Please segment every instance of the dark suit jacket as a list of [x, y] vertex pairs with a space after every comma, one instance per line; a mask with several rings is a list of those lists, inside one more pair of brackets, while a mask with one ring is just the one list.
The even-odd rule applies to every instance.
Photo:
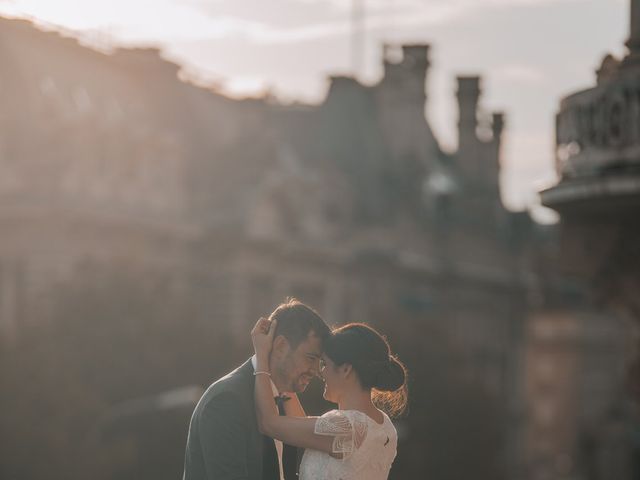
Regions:
[[253, 367], [250, 360], [232, 372], [212, 384], [205, 392], [195, 408], [190, 423], [185, 456], [184, 480], [263, 480], [263, 452], [266, 438], [259, 432], [254, 405], [254, 384]]

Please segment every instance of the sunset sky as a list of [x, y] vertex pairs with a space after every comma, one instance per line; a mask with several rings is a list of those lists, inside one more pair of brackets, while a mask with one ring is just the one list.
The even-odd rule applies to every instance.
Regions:
[[[485, 91], [482, 103], [487, 110], [504, 110], [507, 115], [502, 181], [504, 202], [511, 208], [521, 209], [536, 203], [536, 191], [553, 180], [553, 122], [559, 98], [573, 91], [594, 85], [594, 71], [606, 53], [624, 54], [623, 43], [628, 34], [628, 0], [361, 0], [366, 9], [363, 66], [357, 74], [363, 82], [375, 82], [380, 76], [381, 43], [430, 42], [432, 67], [426, 85], [429, 97], [427, 115], [438, 138], [446, 148], [456, 147], [455, 76], [459, 74], [481, 74]], [[167, 57], [184, 65], [190, 72], [215, 81], [231, 95], [252, 94], [269, 89], [285, 101], [298, 100], [317, 102], [324, 98], [327, 73], [353, 74], [350, 58], [350, 0], [108, 0], [0, 0], [0, 15], [31, 17], [36, 21], [61, 26], [99, 43], [159, 45]]]

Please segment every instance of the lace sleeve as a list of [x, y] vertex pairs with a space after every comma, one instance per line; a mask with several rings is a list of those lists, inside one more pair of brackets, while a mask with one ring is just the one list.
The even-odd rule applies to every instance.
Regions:
[[319, 417], [316, 421], [314, 432], [319, 435], [333, 436], [332, 451], [335, 454], [341, 454], [343, 459], [349, 458], [363, 443], [367, 432], [367, 424], [366, 419], [360, 412], [348, 411], [332, 410]]

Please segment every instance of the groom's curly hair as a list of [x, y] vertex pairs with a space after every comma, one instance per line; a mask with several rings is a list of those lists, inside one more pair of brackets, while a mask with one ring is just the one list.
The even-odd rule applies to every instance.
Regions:
[[323, 341], [331, 334], [331, 329], [314, 309], [294, 298], [290, 297], [283, 303], [278, 306], [269, 316], [269, 320], [277, 320], [275, 335], [283, 335], [287, 340], [292, 348], [295, 349], [303, 341], [307, 338], [311, 331]]

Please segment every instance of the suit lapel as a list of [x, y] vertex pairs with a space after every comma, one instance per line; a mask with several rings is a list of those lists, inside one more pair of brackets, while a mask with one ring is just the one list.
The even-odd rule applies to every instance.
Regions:
[[277, 454], [273, 439], [260, 433], [257, 423], [257, 419], [254, 404], [254, 400], [255, 380], [253, 374], [254, 370], [250, 359], [239, 367], [234, 373], [242, 378], [242, 382], [245, 387], [245, 391], [248, 398], [247, 418], [249, 418], [250, 431], [248, 433], [248, 453], [249, 461], [253, 464], [251, 470], [258, 472], [262, 480], [280, 480]]

